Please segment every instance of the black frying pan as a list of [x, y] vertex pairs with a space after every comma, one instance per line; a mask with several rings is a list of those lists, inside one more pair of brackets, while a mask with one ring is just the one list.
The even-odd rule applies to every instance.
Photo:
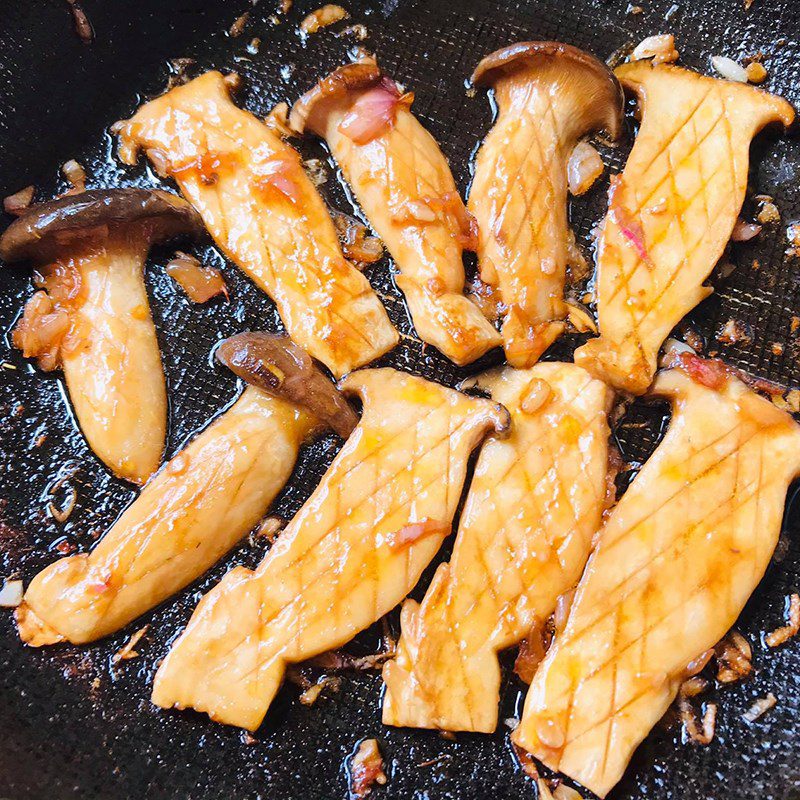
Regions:
[[[193, 713], [165, 713], [148, 703], [152, 673], [199, 598], [233, 563], [256, 564], [264, 548], [244, 544], [205, 578], [144, 619], [151, 626], [137, 658], [112, 671], [109, 660], [141, 622], [93, 647], [22, 648], [6, 612], [0, 620], [0, 798], [346, 798], [345, 760], [362, 737], [377, 736], [386, 758], [390, 781], [373, 796], [423, 800], [533, 797], [536, 790], [516, 765], [503, 725], [495, 736], [462, 735], [450, 742], [431, 732], [382, 728], [379, 720], [380, 676], [376, 673], [345, 674], [341, 693], [310, 708], [299, 705], [295, 686], [284, 687], [252, 745], [237, 732]], [[287, 20], [276, 26], [269, 22], [278, 0], [261, 0], [239, 39], [223, 33], [250, 3], [201, 0], [84, 0], [96, 37], [89, 46], [76, 37], [65, 0], [1, 0], [0, 13], [0, 192], [4, 195], [35, 182], [44, 198], [65, 187], [57, 175], [58, 164], [74, 156], [86, 166], [92, 186], [157, 184], [147, 168], [123, 169], [114, 159], [107, 127], [165, 84], [168, 58], [192, 56], [201, 68], [237, 69], [247, 80], [238, 102], [264, 115], [278, 99], [293, 100], [321, 74], [342, 61], [354, 38], [333, 36], [344, 24], [300, 42], [296, 24], [319, 0], [297, 0]], [[768, 88], [800, 101], [799, 7], [796, 0], [756, 0], [748, 13], [740, 0], [682, 0], [665, 23], [671, 0], [638, 0], [645, 13], [626, 15], [627, 0], [458, 0], [347, 1], [354, 22], [363, 22], [387, 72], [416, 91], [415, 109], [441, 144], [463, 189], [468, 185], [470, 156], [492, 119], [486, 97], [466, 95], [464, 80], [481, 56], [514, 40], [540, 38], [568, 41], [606, 58], [619, 47], [653, 33], [674, 31], [684, 63], [707, 71], [709, 55], [767, 54]], [[782, 800], [800, 797], [800, 638], [775, 652], [761, 645], [760, 633], [782, 623], [785, 596], [800, 583], [800, 547], [791, 502], [779, 555], [738, 625], [754, 645], [755, 677], [717, 692], [720, 708], [716, 739], [706, 749], [681, 743], [677, 727], [653, 731], [612, 797], [694, 800], [731, 797]], [[7, 334], [31, 289], [27, 270], [2, 268], [0, 298], [0, 476], [0, 575], [16, 574], [27, 580], [60, 554], [54, 549], [62, 540], [86, 550], [134, 496], [132, 490], [113, 479], [90, 453], [65, 408], [58, 377], [35, 372], [9, 345]], [[800, 313], [799, 262], [784, 257], [783, 225], [733, 250], [734, 274], [713, 278], [718, 292], [691, 315], [691, 323], [726, 359], [754, 374], [797, 386], [800, 368], [789, 330], [792, 315]], [[164, 274], [165, 253], [154, 252], [148, 277], [172, 401], [169, 455], [234, 396], [235, 380], [207, 358], [215, 341], [240, 330], [279, 327], [273, 305], [231, 266], [224, 266], [233, 301], [192, 307]], [[800, 149], [797, 140], [766, 137], [754, 149], [751, 189], [774, 195], [786, 222], [800, 215]], [[274, 512], [288, 518], [296, 511], [336, 451], [331, 437], [307, 450]], [[664, 422], [663, 409], [639, 402], [617, 432], [626, 459], [641, 460], [652, 450]], [[408, 338], [385, 362], [451, 384], [466, 374]], [[78, 492], [78, 505], [67, 523], [59, 525], [44, 512], [49, 487], [63, 475]], [[574, 205], [573, 220], [580, 243], [588, 246], [590, 228], [603, 212], [605, 184]], [[403, 332], [412, 333], [386, 262], [371, 270], [371, 282], [391, 299], [390, 314]], [[752, 342], [722, 349], [713, 335], [732, 316], [752, 326]], [[515, 716], [523, 696], [521, 686], [507, 670], [500, 719]], [[752, 726], [741, 720], [743, 710], [771, 690], [779, 705]], [[351, 209], [333, 173], [324, 190], [333, 207]], [[377, 648], [378, 632], [368, 631], [349, 647], [358, 654]], [[196, 251], [208, 262], [225, 262], [209, 245]], [[244, 47], [255, 35], [261, 38], [260, 53], [250, 56]], [[325, 157], [316, 144], [302, 143], [304, 156]], [[554, 355], [567, 358], [575, 342], [565, 341]], [[784, 343], [784, 355], [773, 354], [772, 342]], [[614, 158], [622, 164], [626, 146]]]

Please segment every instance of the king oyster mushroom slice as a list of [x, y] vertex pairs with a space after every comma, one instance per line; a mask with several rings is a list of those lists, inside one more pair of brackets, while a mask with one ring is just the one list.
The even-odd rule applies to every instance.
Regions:
[[503, 434], [510, 425], [508, 412], [501, 406], [392, 369], [357, 370], [342, 381], [342, 391], [362, 397], [363, 411], [360, 421], [309, 498], [255, 570], [235, 567], [200, 601], [187, 626], [162, 663], [154, 681], [152, 701], [162, 707], [193, 708], [207, 713], [217, 721], [254, 730], [261, 724], [288, 666], [342, 645], [387, 613], [411, 591], [449, 532], [464, 482], [469, 454], [492, 429]]
[[519, 368], [532, 366], [564, 329], [568, 308], [563, 299], [570, 234], [567, 207], [569, 158], [580, 139], [602, 129], [615, 140], [623, 129], [623, 93], [618, 81], [604, 64], [577, 48], [554, 42], [521, 42], [501, 49], [483, 58], [471, 78], [476, 85], [493, 87], [499, 113], [478, 154], [468, 205], [479, 226], [478, 262], [481, 279], [499, 293], [504, 312], [502, 332], [508, 363]]
[[500, 335], [470, 299], [464, 295], [463, 249], [475, 249], [475, 227], [457, 190], [450, 168], [436, 141], [409, 110], [414, 97], [382, 73], [373, 59], [338, 67], [295, 103], [289, 120], [297, 132], [311, 131], [325, 140], [374, 230], [381, 237], [398, 267], [397, 286], [404, 293], [413, 323], [420, 337], [458, 365], [468, 364], [501, 343]]
[[625, 89], [635, 95], [641, 106], [642, 122], [623, 173], [612, 177], [608, 211], [597, 243], [596, 291], [600, 335], [575, 350], [574, 361], [614, 388], [638, 395], [644, 393], [652, 381], [657, 365], [658, 351], [674, 326], [714, 289], [703, 284], [723, 254], [733, 232], [745, 198], [749, 168], [749, 153], [752, 139], [768, 124], [791, 125], [796, 114], [787, 100], [740, 83], [709, 77], [673, 65], [636, 61], [619, 66], [615, 72]]
[[118, 476], [142, 485], [159, 466], [165, 443], [167, 403], [165, 381], [144, 281], [144, 262], [151, 246], [182, 235], [200, 237], [204, 229], [200, 217], [188, 203], [171, 194], [156, 190], [128, 188], [92, 190], [36, 205], [12, 223], [0, 238], [0, 258], [7, 262], [30, 260], [36, 265], [35, 283], [41, 289], [30, 299], [13, 338], [26, 357], [38, 357], [43, 369], [63, 368], [70, 399], [82, 431], [95, 453]]
[[79, 645], [113, 633], [199, 577], [255, 526], [292, 473], [301, 443], [312, 433], [328, 426], [347, 437], [359, 420], [339, 391], [302, 350], [285, 336], [247, 332], [225, 340], [217, 351], [217, 358], [249, 383], [238, 400], [161, 469], [91, 552], [61, 558], [34, 577], [16, 614], [20, 637], [32, 647], [66, 640]]

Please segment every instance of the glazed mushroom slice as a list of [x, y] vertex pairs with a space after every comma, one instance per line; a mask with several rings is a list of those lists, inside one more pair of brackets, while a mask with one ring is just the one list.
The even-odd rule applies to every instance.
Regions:
[[183, 235], [199, 238], [203, 232], [202, 221], [190, 205], [178, 197], [163, 191], [130, 188], [88, 191], [36, 205], [12, 223], [0, 239], [0, 258], [7, 262], [27, 260], [35, 262], [35, 283], [39, 289], [31, 298], [12, 338], [26, 357], [36, 357], [44, 370], [62, 366], [70, 399], [81, 429], [94, 453], [118, 476], [142, 485], [159, 467], [165, 443], [167, 406], [165, 381], [144, 281], [144, 265], [150, 246]]
[[521, 42], [499, 50], [482, 59], [471, 78], [476, 85], [493, 87], [499, 114], [478, 153], [468, 205], [478, 224], [478, 262], [481, 280], [496, 291], [504, 311], [502, 332], [507, 359], [513, 367], [531, 367], [564, 329], [568, 309], [563, 297], [571, 233], [567, 216], [568, 163], [575, 146], [586, 135], [603, 129], [614, 140], [623, 129], [623, 92], [612, 72], [595, 58], [569, 45], [551, 42]]
[[135, 163], [138, 149], [143, 149], [161, 175], [174, 178], [183, 194], [199, 212], [218, 246], [274, 301], [291, 338], [339, 377], [393, 349], [399, 337], [366, 277], [344, 258], [334, 226], [320, 195], [302, 167], [299, 154], [257, 118], [232, 104], [226, 80], [213, 70], [143, 105], [132, 118], [113, 127], [120, 136], [120, 156], [125, 163]]
[[460, 366], [469, 363], [501, 343], [500, 336], [471, 300], [464, 296], [463, 248], [474, 248], [475, 228], [457, 191], [450, 169], [436, 142], [409, 110], [413, 97], [381, 73], [373, 60], [342, 66], [322, 80], [293, 106], [289, 122], [299, 132], [311, 131], [325, 140], [375, 232], [382, 238], [399, 271], [395, 282], [404, 295], [418, 335]]
[[240, 398], [166, 465], [118, 519], [91, 553], [62, 558], [38, 574], [29, 585], [17, 614], [20, 637], [29, 644], [36, 646], [67, 640], [78, 645], [113, 633], [202, 575], [256, 525], [292, 473], [300, 444], [314, 431], [330, 426], [345, 437], [353, 430], [358, 418], [335, 387], [299, 348], [286, 337], [263, 333], [247, 333], [232, 337], [221, 345], [216, 356], [249, 383]]
[[608, 210], [598, 244], [597, 290], [600, 336], [576, 350], [575, 361], [618, 389], [635, 394], [642, 394], [652, 381], [660, 346], [679, 320], [713, 290], [703, 285], [728, 243], [743, 202], [747, 184], [750, 140], [768, 123], [791, 124], [795, 113], [787, 101], [744, 84], [707, 77], [678, 67], [639, 61], [620, 66], [615, 72], [626, 89], [635, 94], [642, 106], [642, 124], [623, 174], [612, 179]]
[[575, 586], [584, 567], [606, 503], [609, 427], [606, 419], [612, 400], [612, 391], [574, 364], [541, 363], [526, 371], [504, 368], [479, 377], [476, 383], [511, 412], [511, 433], [505, 440], [491, 440], [482, 448], [461, 519], [451, 561], [439, 567], [421, 604], [409, 599], [403, 604], [397, 656], [382, 668], [386, 689], [383, 705], [383, 722], [390, 725], [435, 728], [444, 730], [492, 732], [496, 729], [501, 676], [497, 652], [543, 630], [560, 597]]
[[557, 636], [530, 685], [521, 721], [511, 738], [549, 767], [572, 777], [602, 798], [618, 782], [635, 748], [669, 708], [683, 680], [704, 665], [703, 656], [727, 633], [764, 574], [779, 538], [787, 488], [800, 471], [800, 427], [791, 417], [729, 375], [718, 362], [706, 362], [691, 354], [682, 354], [678, 367], [658, 374], [652, 393], [671, 399], [673, 411], [667, 435], [630, 486], [599, 533], [599, 541], [578, 586], [563, 634]]
[[281, 683], [287, 666], [340, 646], [385, 614], [408, 594], [448, 534], [465, 477], [468, 456], [490, 430], [504, 431], [509, 425], [508, 413], [500, 406], [391, 369], [357, 371], [344, 381], [343, 391], [360, 395], [364, 404], [362, 419], [312, 494], [255, 571], [236, 566], [200, 602], [188, 624], [157, 672], [152, 701], [163, 708], [191, 708], [208, 713], [215, 720], [253, 730], [259, 726]]

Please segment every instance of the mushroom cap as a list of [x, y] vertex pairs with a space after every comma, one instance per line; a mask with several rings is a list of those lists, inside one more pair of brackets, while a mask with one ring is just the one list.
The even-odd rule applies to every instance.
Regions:
[[587, 104], [599, 94], [603, 95], [600, 125], [614, 141], [622, 134], [624, 119], [624, 95], [621, 85], [612, 71], [600, 60], [576, 47], [564, 43], [548, 41], [530, 41], [512, 44], [493, 52], [482, 59], [474, 70], [471, 79], [476, 86], [491, 86], [504, 77], [543, 61], [562, 65], [567, 74], [571, 74], [578, 80], [590, 80], [593, 85], [587, 88]]
[[139, 225], [145, 239], [154, 244], [182, 235], [199, 238], [204, 230], [202, 219], [192, 206], [180, 197], [165, 191], [135, 188], [89, 190], [32, 206], [9, 226], [0, 238], [0, 259], [10, 262], [26, 259], [50, 258], [88, 242], [101, 242], [110, 232], [134, 225]]
[[308, 129], [317, 134], [322, 133], [321, 120], [332, 106], [347, 99], [350, 93], [366, 89], [378, 83], [384, 78], [374, 58], [367, 58], [356, 62], [340, 66], [327, 76], [319, 80], [315, 86], [299, 98], [292, 107], [289, 118], [290, 127], [300, 135]]
[[226, 339], [218, 347], [215, 354], [218, 360], [246, 382], [293, 404], [302, 406], [345, 439], [358, 424], [358, 416], [344, 396], [329, 378], [325, 376], [305, 350], [294, 344], [288, 336], [263, 332], [245, 332]]

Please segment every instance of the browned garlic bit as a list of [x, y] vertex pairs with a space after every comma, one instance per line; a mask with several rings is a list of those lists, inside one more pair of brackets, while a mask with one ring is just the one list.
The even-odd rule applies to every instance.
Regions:
[[747, 722], [753, 723], [777, 704], [777, 699], [774, 694], [770, 692], [766, 697], [757, 699], [751, 706], [742, 716]]
[[129, 660], [138, 657], [139, 653], [134, 649], [138, 644], [148, 630], [149, 625], [145, 625], [134, 633], [126, 643], [112, 658], [112, 663], [117, 665], [120, 661]]
[[21, 216], [31, 204], [35, 193], [35, 187], [30, 185], [9, 196], [5, 197], [3, 201], [3, 208], [6, 213], [15, 216]]
[[567, 170], [569, 190], [572, 195], [577, 196], [585, 194], [602, 174], [604, 170], [604, 165], [599, 153], [591, 144], [585, 141], [581, 141], [575, 147], [570, 157]]
[[204, 230], [199, 216], [184, 200], [163, 191], [128, 188], [80, 192], [28, 208], [0, 237], [0, 256], [6, 261], [32, 260], [35, 265], [34, 282], [39, 290], [31, 297], [12, 338], [26, 357], [37, 358], [45, 371], [62, 366], [77, 420], [92, 449], [118, 476], [142, 484], [159, 466], [164, 446], [167, 408], [166, 390], [157, 341], [144, 282], [144, 262], [151, 245], [183, 235], [199, 238]]
[[788, 610], [788, 624], [777, 629], [767, 634], [765, 638], [767, 645], [774, 648], [783, 644], [800, 632], [800, 595], [794, 593], [789, 597]]
[[227, 286], [220, 271], [216, 268], [202, 265], [197, 258], [181, 251], [177, 251], [175, 257], [168, 262], [165, 269], [168, 275], [179, 284], [191, 301], [195, 303], [204, 303], [216, 296], [222, 294], [227, 298], [228, 294]]
[[383, 767], [383, 761], [376, 739], [366, 739], [360, 743], [356, 752], [349, 764], [348, 770], [350, 782], [350, 792], [352, 797], [361, 800], [369, 795], [374, 784], [385, 785], [388, 780]]
[[741, 634], [734, 630], [729, 633], [714, 649], [718, 667], [717, 674], [717, 680], [721, 683], [730, 683], [746, 677], [752, 672], [752, 650], [748, 642]]
[[629, 60], [634, 61], [648, 59], [652, 59], [654, 64], [671, 63], [678, 60], [679, 54], [675, 46], [674, 36], [671, 34], [661, 34], [648, 37], [640, 42], [632, 52]]
[[321, 29], [349, 17], [348, 13], [345, 9], [338, 5], [332, 4], [326, 4], [307, 15], [300, 24], [301, 31], [306, 34], [313, 34], [317, 32]]

